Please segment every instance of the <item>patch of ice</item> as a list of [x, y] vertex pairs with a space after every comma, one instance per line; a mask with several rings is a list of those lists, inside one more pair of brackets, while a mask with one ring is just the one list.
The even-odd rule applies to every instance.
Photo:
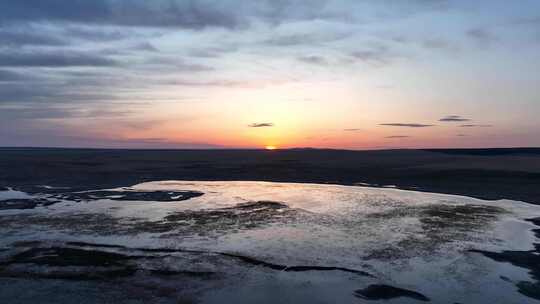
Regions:
[[0, 191], [0, 200], [17, 199], [25, 199], [32, 198], [32, 196], [24, 192], [14, 190], [10, 188], [9, 187], [7, 191]]
[[[257, 182], [226, 182], [164, 181], [143, 183], [130, 187], [136, 191], [201, 191], [204, 195], [180, 202], [116, 202], [104, 199], [89, 203], [74, 203], [70, 206], [55, 204], [51, 210], [32, 210], [27, 212], [47, 219], [38, 219], [51, 225], [46, 229], [23, 225], [1, 241], [4, 243], [24, 239], [72, 240], [140, 247], [190, 249], [237, 254], [280, 265], [314, 265], [335, 266], [365, 270], [378, 277], [375, 281], [409, 288], [427, 294], [434, 302], [507, 303], [531, 303], [530, 299], [518, 294], [512, 285], [500, 279], [500, 274], [515, 280], [527, 280], [527, 271], [507, 264], [495, 263], [477, 254], [467, 253], [470, 248], [499, 251], [504, 250], [529, 250], [536, 238], [528, 231], [533, 227], [523, 219], [540, 216], [540, 206], [510, 200], [488, 201], [460, 196], [410, 191], [388, 188], [374, 188], [355, 186]], [[309, 275], [271, 274], [254, 274], [256, 281], [232, 283], [231, 288], [208, 294], [208, 303], [230, 293], [241, 295], [240, 299], [255, 289], [264, 291], [269, 286], [284, 288], [295, 285], [303, 291], [327, 290], [323, 285], [331, 281], [330, 286], [342, 286], [343, 291], [361, 288], [352, 285], [359, 283], [344, 277], [313, 275], [313, 281], [319, 287], [301, 289]], [[258, 201], [281, 202], [297, 212], [291, 215], [284, 209], [278, 209], [267, 222], [256, 217], [265, 208], [254, 208], [247, 212], [228, 211], [228, 217], [219, 218], [220, 213], [243, 203]], [[144, 229], [165, 226], [170, 223], [164, 220], [169, 214], [188, 213], [176, 222], [178, 229], [150, 231]], [[63, 219], [82, 214], [95, 214], [106, 215], [95, 220], [91, 217], [75, 222], [70, 228]], [[135, 223], [141, 224], [136, 234], [123, 234], [115, 230]], [[344, 292], [342, 302], [358, 301]], [[198, 218], [204, 211], [218, 212], [214, 215]], [[295, 290], [290, 290], [293, 300]], [[50, 221], [58, 216], [58, 222]]]

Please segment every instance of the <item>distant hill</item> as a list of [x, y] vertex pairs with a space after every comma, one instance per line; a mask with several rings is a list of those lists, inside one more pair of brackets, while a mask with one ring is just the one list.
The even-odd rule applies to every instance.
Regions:
[[497, 155], [512, 155], [523, 154], [540, 155], [540, 148], [481, 148], [477, 149], [421, 149], [424, 151], [440, 153], [458, 155], [480, 155], [484, 156]]

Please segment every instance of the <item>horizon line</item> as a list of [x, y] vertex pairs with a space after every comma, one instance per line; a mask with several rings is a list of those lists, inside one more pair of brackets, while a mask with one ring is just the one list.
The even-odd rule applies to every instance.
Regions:
[[411, 148], [377, 148], [355, 149], [340, 148], [308, 147], [278, 148], [274, 150], [270, 150], [263, 148], [131, 148], [109, 147], [72, 147], [50, 146], [0, 146], [0, 150], [70, 150], [116, 150], [120, 151], [124, 150], [137, 151], [264, 151], [271, 152], [297, 150], [324, 150], [347, 151], [388, 151], [411, 150], [512, 150], [535, 149], [540, 149], [540, 146], [526, 146], [504, 147], [462, 147], [458, 148], [452, 147], [447, 147], [443, 148], [439, 147]]

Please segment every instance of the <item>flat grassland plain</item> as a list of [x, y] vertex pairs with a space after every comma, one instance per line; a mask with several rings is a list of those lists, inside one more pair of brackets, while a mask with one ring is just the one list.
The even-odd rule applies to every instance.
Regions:
[[127, 186], [147, 181], [168, 180], [247, 181], [262, 181], [339, 184], [344, 185], [368, 184], [372, 186], [394, 186], [401, 189], [463, 195], [490, 200], [497, 199], [513, 199], [535, 204], [540, 203], [540, 148], [490, 149], [383, 150], [377, 151], [323, 150], [318, 149], [264, 150], [132, 150], [0, 148], [0, 187], [17, 187], [32, 192], [32, 186], [39, 185], [79, 188], [83, 190]]

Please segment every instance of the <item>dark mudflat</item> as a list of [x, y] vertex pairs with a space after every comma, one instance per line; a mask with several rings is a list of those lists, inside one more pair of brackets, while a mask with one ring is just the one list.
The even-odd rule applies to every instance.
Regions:
[[130, 259], [130, 257], [121, 254], [92, 250], [87, 250], [72, 248], [52, 247], [50, 248], [33, 248], [18, 254], [12, 257], [13, 262], [20, 263], [31, 263], [39, 265], [58, 266], [108, 266], [119, 265], [119, 262], [123, 260]]
[[379, 284], [369, 285], [367, 288], [354, 291], [354, 295], [360, 298], [368, 300], [388, 300], [401, 297], [405, 297], [421, 301], [430, 301], [430, 299], [422, 294], [417, 292], [388, 285]]
[[117, 201], [138, 201], [161, 202], [173, 202], [182, 201], [201, 196], [205, 193], [194, 191], [113, 191], [99, 190], [97, 191], [73, 192], [57, 193], [45, 198], [13, 199], [0, 200], [0, 210], [25, 209], [32, 209], [41, 206], [49, 206], [61, 201], [58, 200], [66, 200], [75, 202], [99, 200], [100, 199], [107, 199]]
[[60, 199], [72, 201], [89, 201], [101, 199], [107, 199], [117, 201], [147, 201], [168, 202], [172, 202], [186, 200], [197, 197], [202, 196], [204, 193], [196, 191], [117, 191], [100, 190], [96, 191], [74, 192], [59, 193], [53, 196], [54, 197]]
[[540, 149], [475, 149], [453, 150], [397, 150], [363, 151], [300, 149], [268, 151], [258, 150], [132, 150], [0, 148], [0, 187], [10, 187], [31, 192], [57, 192], [57, 189], [44, 189], [38, 185], [46, 185], [58, 187], [70, 187], [71, 191], [103, 189], [128, 186], [146, 181], [167, 180], [241, 180], [328, 183], [351, 185], [358, 183], [368, 183], [376, 186], [393, 185], [405, 189], [464, 195], [486, 199], [511, 199], [540, 204]]
[[39, 206], [48, 206], [53, 204], [58, 201], [53, 200], [34, 198], [31, 199], [14, 199], [0, 200], [0, 210], [23, 209], [32, 209]]
[[[68, 242], [63, 246], [47, 246], [47, 244], [37, 241], [35, 242], [23, 242], [14, 244], [13, 248], [27, 248], [23, 251], [19, 252], [0, 260], [0, 277], [14, 277], [82, 280], [110, 279], [130, 276], [140, 271], [162, 276], [174, 276], [178, 275], [194, 277], [208, 277], [213, 276], [215, 272], [203, 271], [196, 271], [185, 269], [151, 268], [143, 261], [167, 259], [170, 254], [189, 254], [198, 259], [202, 255], [209, 255], [233, 260], [248, 265], [266, 268], [279, 271], [292, 272], [319, 271], [337, 271], [350, 273], [362, 276], [374, 277], [370, 274], [361, 270], [332, 266], [291, 266], [275, 264], [250, 257], [231, 253], [193, 250], [158, 248], [132, 248], [116, 245], [87, 243], [83, 242]], [[161, 267], [165, 267], [164, 263], [157, 262]], [[41, 266], [47, 266], [45, 271]]]

